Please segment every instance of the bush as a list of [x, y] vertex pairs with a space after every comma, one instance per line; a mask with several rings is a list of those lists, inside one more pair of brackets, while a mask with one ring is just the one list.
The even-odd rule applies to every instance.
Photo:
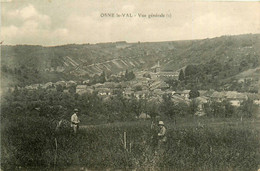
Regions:
[[1, 143], [2, 143], [1, 147], [2, 155], [1, 164], [4, 169], [5, 170], [15, 169], [9, 167], [28, 166], [49, 166], [53, 161], [53, 154], [52, 152], [54, 148], [54, 131], [55, 126], [51, 124], [48, 120], [44, 118], [34, 117], [20, 117], [11, 121], [5, 120], [5, 124], [1, 128], [1, 136], [2, 134]]

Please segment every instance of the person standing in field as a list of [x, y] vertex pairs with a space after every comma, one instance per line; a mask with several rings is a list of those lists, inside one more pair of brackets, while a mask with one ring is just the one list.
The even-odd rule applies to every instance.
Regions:
[[167, 139], [166, 134], [166, 128], [163, 122], [164, 121], [159, 121], [159, 126], [158, 141], [158, 147], [161, 148], [161, 146], [165, 143]]
[[72, 127], [75, 134], [78, 132], [79, 126], [80, 120], [79, 122], [78, 114], [79, 110], [78, 109], [74, 109], [74, 113], [71, 117], [71, 127]]

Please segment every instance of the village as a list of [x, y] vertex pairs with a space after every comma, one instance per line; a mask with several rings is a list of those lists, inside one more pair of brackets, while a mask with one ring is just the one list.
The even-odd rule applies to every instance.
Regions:
[[[163, 102], [163, 95], [168, 95], [175, 104], [182, 103], [190, 104], [192, 100], [195, 100], [198, 105], [198, 111], [195, 115], [201, 116], [205, 115], [204, 104], [209, 103], [213, 101], [218, 102], [228, 101], [231, 105], [235, 107], [239, 107], [241, 103], [249, 99], [253, 101], [253, 103], [259, 106], [260, 104], [259, 95], [254, 93], [231, 91], [200, 90], [198, 90], [199, 96], [195, 98], [190, 97], [190, 90], [179, 90], [175, 91], [171, 89], [169, 85], [164, 81], [166, 77], [167, 78], [178, 80], [180, 70], [172, 72], [168, 71], [161, 71], [159, 63], [150, 68], [150, 70], [140, 71], [135, 71], [135, 78], [129, 81], [113, 82], [106, 78], [104, 83], [90, 84], [90, 80], [85, 80], [80, 82], [69, 80], [71, 81], [59, 81], [55, 83], [51, 82], [44, 84], [36, 84], [25, 86], [24, 89], [31, 90], [35, 90], [40, 88], [45, 89], [49, 91], [63, 91], [64, 93], [68, 93], [73, 92], [81, 95], [85, 93], [90, 94], [95, 92], [97, 95], [105, 101], [111, 98], [121, 92], [124, 98], [129, 99], [133, 97], [137, 99], [145, 99], [151, 101], [151, 100], [159, 103]], [[121, 78], [124, 72], [119, 72], [121, 73], [111, 75], [110, 78]]]

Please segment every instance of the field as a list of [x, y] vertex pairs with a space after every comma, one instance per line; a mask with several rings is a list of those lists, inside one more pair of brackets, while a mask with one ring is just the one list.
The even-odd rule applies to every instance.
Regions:
[[[73, 135], [70, 131], [65, 129], [58, 132], [54, 132], [46, 127], [44, 119], [41, 121], [36, 132], [27, 125], [35, 120], [31, 119], [22, 122], [20, 126], [18, 121], [16, 126], [5, 126], [2, 135], [2, 157], [1, 162], [3, 170], [50, 170], [54, 169], [61, 170], [85, 170], [89, 169], [94, 170], [112, 169], [169, 170], [208, 170], [257, 170], [260, 164], [259, 145], [259, 120], [244, 120], [234, 119], [224, 120], [222, 119], [196, 118], [177, 119], [177, 125], [166, 121], [167, 131], [167, 141], [162, 148], [157, 148], [156, 130], [150, 130], [150, 121], [141, 121], [125, 122], [92, 126], [82, 126], [78, 135]], [[124, 132], [126, 132], [126, 150], [124, 147]], [[57, 141], [57, 146], [54, 142]], [[33, 139], [28, 137], [34, 137]]]

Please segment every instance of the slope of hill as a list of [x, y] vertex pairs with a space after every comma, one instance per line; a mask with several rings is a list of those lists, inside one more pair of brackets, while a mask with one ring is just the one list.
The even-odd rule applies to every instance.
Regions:
[[[2, 55], [1, 59], [2, 73], [10, 77], [14, 77], [15, 83], [20, 82], [28, 81], [28, 83], [45, 82], [55, 80], [77, 79], [79, 77], [101, 73], [102, 71], [114, 73], [128, 69], [135, 70], [140, 70], [149, 69], [159, 61], [163, 70], [170, 70], [175, 71], [187, 65], [205, 63], [214, 60], [223, 64], [227, 64], [231, 66], [236, 66], [245, 63], [252, 68], [259, 66], [260, 42], [260, 34], [247, 34], [249, 35], [227, 36], [223, 36], [211, 39], [165, 42], [128, 43], [124, 42], [91, 44], [83, 44], [79, 45], [73, 44], [50, 47], [23, 45], [10, 46], [6, 45], [1, 47], [1, 51]], [[21, 76], [25, 77], [25, 79], [16, 78]]]

